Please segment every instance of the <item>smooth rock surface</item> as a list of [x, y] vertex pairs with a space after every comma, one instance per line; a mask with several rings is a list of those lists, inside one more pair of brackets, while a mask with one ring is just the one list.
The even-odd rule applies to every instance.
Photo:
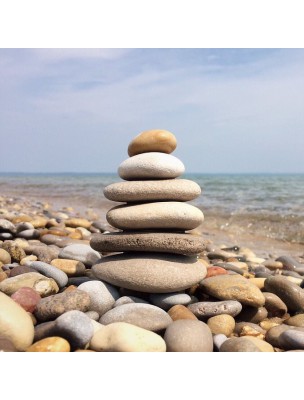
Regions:
[[233, 333], [235, 326], [235, 321], [233, 317], [227, 314], [222, 314], [210, 318], [208, 319], [207, 324], [213, 334], [223, 334], [228, 337], [229, 336]]
[[114, 183], [107, 186], [104, 190], [104, 195], [107, 199], [118, 202], [144, 202], [149, 201], [149, 202], [162, 200], [171, 201], [178, 201], [182, 202], [194, 200], [196, 198], [201, 194], [201, 188], [196, 182], [185, 179], [167, 179], [165, 180], [132, 181]]
[[254, 307], [259, 307], [264, 305], [265, 299], [260, 289], [259, 289], [254, 285], [250, 283], [248, 279], [246, 279], [239, 275], [220, 275], [207, 278], [200, 282], [200, 286], [204, 292], [219, 299], [224, 300], [238, 300], [241, 304], [248, 305]]
[[231, 338], [224, 341], [220, 348], [220, 352], [261, 352], [260, 348], [254, 343], [252, 341], [245, 337], [240, 337], [242, 338]]
[[178, 254], [191, 255], [198, 254], [204, 251], [205, 247], [205, 242], [202, 236], [195, 236], [190, 234], [174, 233], [169, 233], [165, 232], [161, 233], [127, 232], [116, 233], [98, 234], [94, 234], [91, 240], [90, 244], [92, 248], [100, 252], [126, 252], [130, 251], [143, 252], [147, 251], [152, 252], [171, 253]]
[[152, 305], [139, 303], [133, 303], [129, 304], [125, 304], [114, 308], [106, 313], [100, 318], [99, 322], [104, 325], [108, 325], [115, 322], [124, 322], [141, 327], [141, 328], [153, 331], [160, 331], [167, 328], [167, 327], [172, 321], [171, 317], [163, 310], [158, 307]]
[[66, 259], [70, 259], [79, 261], [88, 266], [92, 266], [95, 263], [100, 260], [101, 257], [99, 253], [91, 248], [89, 245], [83, 244], [73, 244], [65, 247], [61, 250], [59, 254], [59, 258]]
[[70, 345], [68, 341], [60, 337], [50, 337], [43, 339], [32, 344], [26, 351], [29, 352], [69, 352], [70, 350]]
[[304, 350], [304, 332], [290, 329], [288, 329], [281, 333], [279, 337], [279, 341], [280, 347], [286, 350]]
[[213, 352], [213, 341], [211, 332], [208, 326], [204, 322], [200, 321], [188, 320], [178, 320], [171, 323], [166, 330], [164, 337], [167, 347], [167, 352]]
[[81, 262], [76, 260], [62, 259], [54, 259], [51, 261], [51, 265], [57, 268], [65, 273], [68, 277], [77, 276], [82, 276], [85, 272], [86, 268], [84, 264]]
[[5, 294], [0, 292], [0, 336], [3, 338], [7, 338], [15, 347], [19, 351], [24, 351], [32, 344], [34, 336], [34, 328], [32, 320], [28, 313], [18, 304], [8, 296]]
[[148, 152], [150, 153], [139, 154], [127, 159], [121, 163], [118, 169], [118, 173], [121, 178], [125, 180], [140, 180], [151, 179], [155, 180], [162, 179], [173, 179], [178, 177], [184, 173], [185, 169], [184, 164], [177, 158], [171, 155], [158, 152]]
[[267, 292], [262, 292], [265, 298], [265, 308], [267, 309], [269, 318], [270, 317], [281, 317], [287, 313], [287, 307], [285, 303], [280, 299], [280, 297], [273, 293]]
[[167, 311], [168, 310], [175, 305], [186, 305], [190, 304], [192, 300], [190, 296], [185, 293], [178, 292], [174, 293], [159, 293], [151, 294], [149, 297], [152, 304], [162, 309]]
[[188, 230], [196, 229], [204, 220], [204, 216], [201, 210], [189, 204], [177, 202], [156, 202], [154, 203], [148, 203], [132, 205], [125, 205], [115, 206], [107, 212], [106, 217], [109, 224], [119, 229], [126, 230], [157, 229]]
[[96, 332], [90, 342], [90, 348], [96, 351], [121, 352], [166, 352], [166, 344], [162, 337], [155, 333], [131, 324], [122, 322], [117, 322], [108, 325]]
[[94, 275], [98, 278], [119, 287], [151, 293], [166, 293], [179, 291], [190, 287], [196, 284], [206, 276], [206, 267], [195, 258], [184, 256], [175, 256], [170, 254], [152, 253], [141, 253], [139, 254], [129, 254], [115, 255], [104, 257], [96, 264], [92, 268]]
[[154, 130], [143, 131], [133, 139], [130, 143], [128, 147], [128, 155], [131, 157], [138, 154], [149, 152], [160, 152], [169, 154], [173, 152], [177, 146], [177, 142], [175, 136], [170, 132], [166, 130], [158, 129], [152, 129]]
[[240, 302], [233, 300], [227, 300], [225, 301], [212, 301], [198, 302], [188, 305], [188, 309], [197, 317], [201, 319], [207, 319], [211, 317], [223, 314], [227, 314], [233, 317], [239, 314], [242, 310], [242, 306]]
[[186, 307], [182, 305], [176, 305], [171, 308], [168, 311], [169, 316], [171, 317], [173, 321], [184, 319], [197, 320], [197, 317]]
[[16, 291], [11, 297], [14, 301], [20, 305], [25, 311], [32, 313], [35, 311], [37, 305], [40, 301], [41, 300], [41, 296], [34, 289], [27, 287], [22, 287]]
[[150, 303], [141, 298], [139, 298], [135, 296], [123, 296], [121, 297], [114, 302], [113, 308], [126, 304], [137, 303], [150, 304]]
[[34, 262], [30, 262], [29, 266], [34, 269], [43, 274], [43, 275], [54, 279], [60, 288], [62, 288], [66, 286], [68, 282], [68, 277], [64, 272], [53, 266], [49, 264], [39, 261], [32, 261]]
[[84, 291], [89, 294], [90, 298], [90, 302], [89, 311], [96, 311], [101, 316], [111, 309], [114, 305], [115, 302], [120, 296], [117, 288], [113, 287], [111, 284], [104, 282], [91, 280], [93, 281], [85, 282], [78, 286], [78, 289]]
[[304, 327], [304, 314], [302, 313], [303, 314], [298, 314], [291, 317], [285, 320], [284, 323], [288, 325], [299, 327]]

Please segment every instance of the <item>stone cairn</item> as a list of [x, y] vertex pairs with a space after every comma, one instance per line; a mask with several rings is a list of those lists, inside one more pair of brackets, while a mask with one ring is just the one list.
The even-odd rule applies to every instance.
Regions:
[[149, 130], [141, 133], [130, 142], [128, 149], [129, 158], [122, 162], [118, 169], [118, 174], [125, 181], [108, 185], [104, 190], [104, 194], [107, 199], [126, 204], [115, 206], [109, 210], [106, 217], [109, 224], [122, 231], [94, 235], [91, 241], [91, 247], [102, 253], [119, 253], [105, 256], [91, 269], [97, 278], [121, 288], [150, 294], [149, 301], [158, 306], [170, 292], [173, 303], [168, 302], [167, 309], [176, 304], [189, 304], [191, 300], [190, 296], [181, 292], [199, 283], [206, 275], [207, 271], [205, 265], [199, 261], [197, 255], [205, 249], [203, 237], [185, 232], [197, 228], [204, 219], [203, 213], [197, 208], [185, 202], [198, 198], [201, 192], [199, 185], [188, 179], [176, 179], [186, 171], [183, 163], [171, 154], [176, 149], [176, 137], [166, 130]]

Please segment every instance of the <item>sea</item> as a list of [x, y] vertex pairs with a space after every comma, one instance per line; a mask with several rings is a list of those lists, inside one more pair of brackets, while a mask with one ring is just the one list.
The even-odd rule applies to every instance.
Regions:
[[[190, 179], [198, 183], [202, 190], [202, 195], [191, 203], [201, 209], [206, 217], [204, 223], [207, 229], [218, 229], [238, 235], [247, 234], [293, 243], [304, 244], [304, 174], [185, 174], [182, 178]], [[80, 205], [98, 209], [104, 205], [105, 199], [103, 195], [103, 190], [105, 186], [121, 180], [116, 173], [68, 173], [52, 174], [2, 173], [0, 177], [0, 196], [14, 196], [39, 200], [46, 199], [51, 202], [65, 204], [69, 206], [76, 206]]]

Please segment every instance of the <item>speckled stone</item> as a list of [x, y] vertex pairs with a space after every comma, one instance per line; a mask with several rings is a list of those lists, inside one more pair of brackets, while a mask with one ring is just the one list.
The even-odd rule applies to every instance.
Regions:
[[34, 269], [43, 274], [43, 275], [54, 279], [60, 288], [62, 288], [66, 286], [68, 282], [68, 277], [64, 272], [53, 266], [49, 264], [43, 262], [37, 261], [32, 261], [34, 262], [30, 262], [29, 266]]
[[184, 164], [177, 158], [171, 155], [157, 152], [148, 152], [150, 153], [139, 154], [127, 159], [121, 163], [118, 169], [118, 173], [121, 178], [125, 180], [142, 180], [151, 179], [155, 180], [160, 179], [173, 179], [178, 177], [184, 173], [185, 169]]
[[32, 344], [26, 351], [29, 352], [69, 352], [70, 350], [70, 345], [68, 341], [60, 337], [48, 337]]
[[85, 282], [78, 286], [78, 289], [84, 291], [89, 294], [90, 298], [90, 302], [89, 311], [96, 311], [101, 316], [111, 309], [116, 301], [120, 296], [117, 288], [105, 282], [91, 280], [93, 281]]
[[170, 201], [181, 201], [181, 202], [194, 200], [196, 198], [201, 194], [201, 188], [196, 182], [184, 179], [169, 179], [167, 180], [132, 181], [126, 182], [120, 182], [109, 185], [104, 189], [104, 195], [107, 199], [118, 202], [124, 202], [128, 203], [132, 202], [157, 201], [163, 200]]
[[300, 311], [304, 311], [304, 290], [294, 283], [289, 281], [285, 276], [272, 276], [266, 279], [265, 284], [265, 290], [272, 293], [276, 294], [287, 306], [289, 311], [293, 312]]
[[131, 157], [135, 155], [144, 153], [149, 152], [160, 152], [169, 154], [173, 152], [177, 146], [177, 142], [175, 136], [170, 132], [166, 130], [158, 129], [152, 129], [154, 130], [143, 131], [133, 139], [130, 143], [128, 147], [128, 155]]
[[34, 289], [27, 287], [22, 287], [16, 291], [11, 297], [14, 301], [20, 305], [25, 311], [33, 313], [41, 299], [41, 296]]
[[90, 244], [92, 248], [100, 252], [127, 252], [131, 251], [142, 252], [146, 251], [150, 252], [173, 253], [178, 254], [191, 255], [198, 254], [204, 251], [205, 247], [205, 241], [202, 236], [195, 236], [190, 234], [159, 232], [148, 233], [142, 232], [114, 232], [116, 233], [98, 234], [94, 234], [91, 240]]
[[248, 305], [254, 307], [259, 307], [264, 305], [265, 299], [260, 289], [259, 289], [248, 280], [239, 275], [220, 275], [208, 278], [200, 282], [200, 286], [204, 292], [219, 299], [224, 300], [238, 300], [241, 304]]
[[103, 258], [91, 268], [97, 278], [117, 286], [138, 291], [152, 293], [166, 293], [179, 291], [191, 287], [196, 284], [206, 276], [206, 267], [195, 258], [179, 255], [180, 256], [158, 253], [151, 253], [129, 254], [125, 254], [108, 256]]
[[200, 321], [188, 320], [178, 320], [171, 323], [166, 330], [164, 337], [167, 347], [167, 352], [213, 352], [213, 343], [212, 334], [208, 326], [204, 322]]
[[173, 321], [184, 319], [197, 320], [197, 317], [186, 307], [182, 305], [176, 305], [172, 307], [168, 310], [168, 311], [169, 316], [171, 317]]
[[96, 332], [90, 342], [90, 348], [96, 351], [111, 352], [166, 352], [166, 344], [162, 337], [155, 333], [131, 324], [122, 322], [117, 322], [108, 325]]
[[152, 305], [139, 303], [124, 304], [109, 311], [102, 316], [99, 321], [101, 324], [108, 325], [115, 322], [124, 322], [141, 327], [141, 328], [153, 331], [159, 331], [167, 328], [167, 327], [172, 321], [171, 317], [163, 310], [160, 308]]
[[8, 278], [0, 283], [0, 291], [8, 295], [12, 295], [14, 293], [19, 289], [23, 287], [29, 287], [33, 289], [38, 292], [41, 297], [45, 297], [53, 294], [58, 293], [59, 289], [58, 285], [52, 278], [48, 278], [41, 274], [36, 272], [27, 273]]
[[125, 230], [158, 229], [165, 229], [180, 230], [182, 231], [195, 229], [203, 222], [204, 216], [201, 210], [187, 203], [175, 202], [155, 202], [153, 203], [147, 203], [132, 205], [122, 205], [116, 206], [109, 210], [106, 215], [107, 221], [113, 226], [119, 229]]
[[67, 246], [61, 250], [59, 254], [59, 258], [66, 259], [71, 259], [79, 261], [88, 266], [92, 266], [95, 263], [100, 260], [101, 257], [99, 253], [91, 248], [89, 245], [81, 244], [73, 244], [68, 246]]
[[11, 256], [11, 260], [16, 262], [20, 262], [20, 260], [26, 256], [26, 254], [23, 248], [14, 242], [12, 241], [7, 241], [3, 243], [2, 248], [7, 251], [10, 255]]
[[233, 317], [239, 314], [242, 310], [242, 306], [240, 302], [233, 300], [228, 300], [224, 301], [215, 302], [215, 301], [198, 302], [188, 305], [188, 309], [197, 317], [200, 319], [207, 319], [214, 316], [223, 314], [227, 314], [233, 316]]
[[50, 296], [40, 301], [37, 306], [35, 313], [36, 318], [40, 321], [46, 321], [55, 319], [64, 313], [73, 310], [84, 311], [82, 312], [88, 311], [91, 302], [89, 294], [83, 291], [77, 289], [72, 291], [60, 293], [56, 295]]
[[6, 338], [12, 342], [12, 343], [18, 351], [24, 351], [32, 344], [34, 336], [34, 328], [32, 320], [27, 312], [18, 304], [8, 296], [5, 294], [0, 292], [0, 335], [2, 338]]
[[85, 348], [90, 341], [93, 336], [94, 332], [93, 325], [90, 318], [82, 312], [77, 310], [71, 310], [63, 314], [56, 319], [55, 327], [54, 329], [58, 336], [62, 337], [67, 340], [70, 344], [72, 350]]
[[222, 314], [210, 318], [208, 319], [207, 324], [213, 334], [223, 334], [228, 337], [229, 336], [233, 333], [235, 326], [235, 321], [233, 317], [227, 314]]

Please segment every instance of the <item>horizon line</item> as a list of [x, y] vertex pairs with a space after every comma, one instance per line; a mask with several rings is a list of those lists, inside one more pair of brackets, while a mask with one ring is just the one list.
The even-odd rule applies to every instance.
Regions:
[[[91, 171], [87, 172], [73, 171], [63, 171], [59, 172], [51, 171], [36, 172], [24, 171], [0, 171], [0, 175], [8, 175], [12, 174], [25, 175], [41, 175], [45, 174], [52, 175], [59, 175], [57, 174], [64, 175], [62, 174], [71, 175], [88, 175], [93, 174], [91, 175], [101, 174], [118, 175], [118, 173], [114, 171], [115, 172], [103, 171], [94, 171], [96, 172]], [[235, 172], [237, 171], [231, 172], [196, 172], [188, 171], [181, 175], [197, 175], [201, 174], [210, 175], [303, 175], [304, 171], [302, 172], [256, 172], [253, 171], [249, 172]]]

